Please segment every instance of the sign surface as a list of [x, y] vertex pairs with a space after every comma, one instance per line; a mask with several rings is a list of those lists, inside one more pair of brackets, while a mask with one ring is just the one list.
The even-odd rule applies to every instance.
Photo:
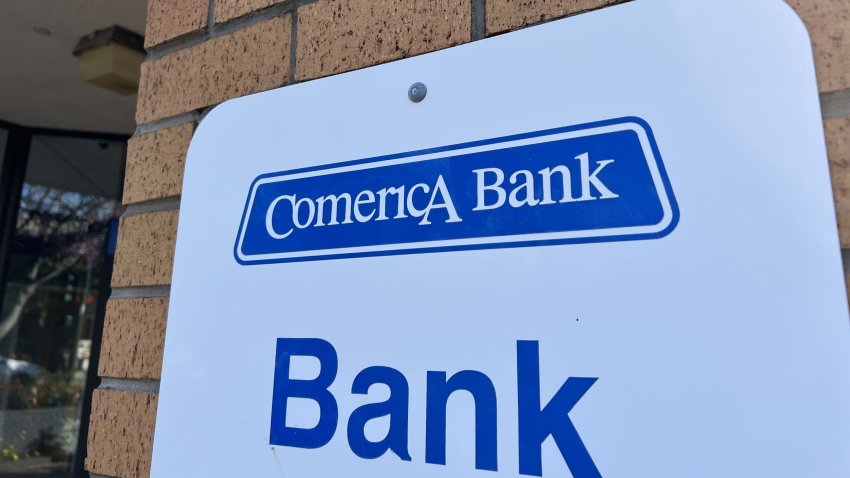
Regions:
[[[800, 19], [780, 0], [639, 0], [419, 57], [237, 99], [218, 106], [203, 120], [192, 141], [186, 164], [151, 476], [260, 477], [640, 477], [847, 477], [850, 463], [850, 328], [810, 43]], [[407, 88], [415, 82], [427, 84], [428, 96], [419, 104], [407, 100]]]

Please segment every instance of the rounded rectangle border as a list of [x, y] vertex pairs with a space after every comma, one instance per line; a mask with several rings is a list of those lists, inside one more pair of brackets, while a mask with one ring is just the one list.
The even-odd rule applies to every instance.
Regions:
[[[486, 249], [658, 239], [667, 235], [676, 228], [679, 218], [679, 209], [652, 130], [646, 121], [637, 117], [624, 117], [615, 119], [572, 126], [544, 130], [477, 141], [408, 152], [264, 174], [257, 177], [251, 184], [234, 246], [234, 258], [240, 265], [253, 265], [391, 255], [428, 253]], [[649, 225], [500, 236], [481, 236], [472, 238], [428, 241], [251, 255], [242, 254], [241, 247], [245, 238], [246, 221], [250, 214], [258, 187], [264, 184], [437, 159], [464, 154], [502, 149], [530, 144], [610, 133], [625, 130], [634, 131], [638, 136], [654, 186], [663, 210], [663, 217], [658, 223]]]

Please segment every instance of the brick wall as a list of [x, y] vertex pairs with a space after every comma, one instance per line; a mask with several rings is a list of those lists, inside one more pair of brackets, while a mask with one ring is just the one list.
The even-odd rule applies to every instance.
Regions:
[[[127, 209], [121, 223], [113, 280], [113, 293], [108, 305], [99, 370], [102, 382], [94, 397], [86, 466], [94, 476], [132, 477], [149, 475], [168, 298], [184, 162], [189, 141], [201, 116], [211, 107], [227, 99], [449, 47], [545, 21], [612, 5], [620, 0], [149, 0], [145, 45], [150, 55], [142, 68], [137, 110], [137, 133], [129, 142], [124, 200]], [[788, 0], [809, 26], [815, 50], [842, 248], [850, 251], [850, 3], [845, 0]]]

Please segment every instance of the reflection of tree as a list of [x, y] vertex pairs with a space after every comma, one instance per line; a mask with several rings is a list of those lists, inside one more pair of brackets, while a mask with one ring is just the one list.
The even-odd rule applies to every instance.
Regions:
[[7, 336], [19, 322], [28, 303], [40, 287], [57, 278], [83, 259], [90, 268], [100, 254], [108, 222], [115, 215], [114, 202], [105, 198], [54, 189], [42, 186], [26, 184], [23, 189], [15, 235], [15, 250], [27, 259], [20, 265], [23, 269], [12, 273], [13, 278], [23, 281], [15, 296], [9, 298], [8, 314], [0, 320], [0, 340]]

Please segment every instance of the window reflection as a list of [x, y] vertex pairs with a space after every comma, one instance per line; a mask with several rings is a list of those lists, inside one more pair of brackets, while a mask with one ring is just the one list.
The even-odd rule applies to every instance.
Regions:
[[66, 477], [77, 448], [81, 408], [92, 344], [92, 332], [104, 268], [111, 268], [111, 259], [106, 255], [107, 242], [118, 213], [123, 163], [123, 142], [48, 136], [33, 136], [11, 250], [0, 321], [0, 476], [15, 476], [26, 473], [53, 473]]
[[0, 128], [0, 167], [3, 163], [3, 159], [7, 141], [8, 136], [8, 132], [6, 129]]

